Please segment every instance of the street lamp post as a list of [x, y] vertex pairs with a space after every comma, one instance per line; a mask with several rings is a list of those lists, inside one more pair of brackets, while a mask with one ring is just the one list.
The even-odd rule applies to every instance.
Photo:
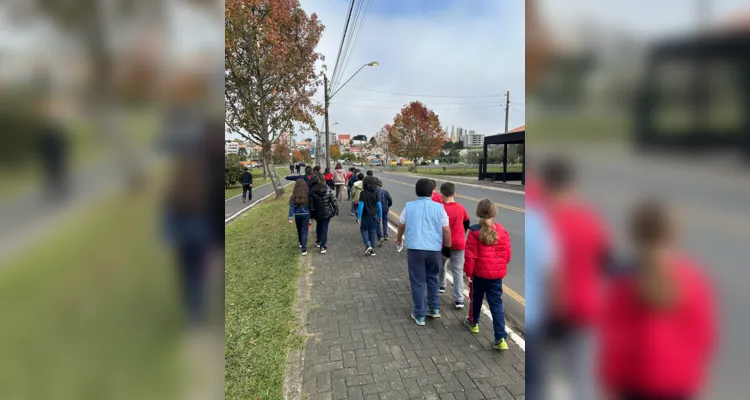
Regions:
[[329, 95], [328, 78], [324, 73], [324, 90], [325, 100], [324, 104], [325, 114], [325, 121], [326, 143], [326, 167], [330, 168], [330, 143], [329, 122], [329, 117], [328, 112], [330, 101], [339, 91], [365, 67], [370, 66], [378, 66], [379, 64], [376, 60], [371, 62], [363, 65], [332, 94]]

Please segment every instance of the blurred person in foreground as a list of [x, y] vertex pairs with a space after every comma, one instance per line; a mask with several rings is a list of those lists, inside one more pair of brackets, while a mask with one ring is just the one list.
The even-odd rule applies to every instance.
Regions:
[[607, 398], [613, 400], [686, 400], [699, 398], [709, 365], [715, 352], [716, 332], [716, 313], [713, 294], [708, 278], [691, 259], [676, 247], [677, 234], [674, 220], [666, 205], [652, 199], [637, 206], [631, 220], [630, 235], [635, 246], [636, 258], [631, 275], [619, 278], [613, 284], [604, 303], [600, 363], [604, 393]]
[[592, 400], [596, 398], [597, 389], [595, 377], [596, 343], [602, 296], [605, 280], [605, 268], [609, 254], [609, 239], [603, 222], [593, 209], [580, 198], [576, 189], [576, 178], [573, 164], [565, 158], [551, 158], [542, 165], [541, 174], [544, 205], [554, 239], [558, 246], [558, 261], [550, 272], [549, 296], [546, 302], [547, 325], [545, 329], [548, 341], [544, 351], [561, 355], [565, 365], [554, 365], [556, 374], [566, 378], [572, 397], [577, 400]]
[[40, 158], [43, 164], [44, 178], [44, 195], [46, 200], [62, 200], [67, 194], [68, 177], [69, 151], [69, 141], [64, 128], [59, 119], [59, 108], [56, 103], [52, 101], [48, 101], [44, 110], [44, 114], [45, 119], [41, 126], [41, 130], [39, 136], [39, 144]]
[[526, 191], [525, 234], [526, 238], [525, 255], [525, 288], [526, 300], [525, 315], [526, 353], [525, 376], [526, 389], [525, 395], [528, 400], [542, 400], [542, 381], [541, 366], [544, 359], [544, 345], [541, 334], [545, 313], [545, 287], [549, 278], [549, 273], [555, 264], [557, 247], [548, 220], [541, 203], [543, 194], [535, 176], [527, 170]]

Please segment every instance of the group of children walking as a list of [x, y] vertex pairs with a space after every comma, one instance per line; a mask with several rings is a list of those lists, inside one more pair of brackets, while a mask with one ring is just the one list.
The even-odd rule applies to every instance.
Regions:
[[[497, 209], [490, 199], [479, 201], [476, 212], [480, 224], [472, 225], [465, 207], [455, 201], [456, 194], [455, 185], [449, 182], [442, 183], [439, 192], [435, 180], [421, 179], [415, 185], [417, 200], [406, 203], [400, 217], [396, 243], [407, 247], [409, 277], [414, 306], [411, 316], [418, 326], [424, 326], [426, 317], [441, 318], [439, 294], [446, 291], [447, 266], [450, 262], [453, 285], [452, 298], [456, 309], [464, 309], [464, 275], [468, 278], [470, 303], [468, 314], [463, 322], [470, 332], [478, 334], [482, 302], [487, 299], [492, 317], [494, 336], [493, 349], [508, 350], [502, 294], [503, 284], [511, 254], [510, 236], [501, 224], [496, 221]], [[365, 249], [364, 256], [376, 256], [375, 249], [389, 240], [387, 216], [393, 203], [390, 193], [382, 187], [382, 183], [370, 169], [364, 174], [352, 167], [346, 173], [341, 164], [337, 164], [333, 172], [307, 171], [305, 176], [297, 179], [289, 207], [289, 223], [296, 223], [298, 238], [303, 255], [307, 254], [306, 242], [311, 218], [316, 219], [316, 243], [323, 254], [327, 252], [327, 233], [330, 219], [339, 214], [338, 203], [348, 198], [352, 203], [350, 215], [356, 216]]]
[[426, 317], [441, 318], [439, 294], [446, 291], [446, 264], [450, 261], [453, 279], [453, 299], [456, 310], [464, 308], [463, 276], [468, 277], [470, 306], [468, 314], [463, 323], [473, 333], [478, 333], [482, 301], [487, 299], [492, 317], [494, 336], [493, 349], [508, 350], [504, 311], [502, 299], [503, 289], [502, 281], [505, 277], [511, 256], [510, 236], [503, 226], [495, 221], [497, 209], [491, 200], [485, 199], [478, 203], [476, 214], [480, 220], [480, 224], [472, 225], [465, 207], [455, 201], [456, 192], [454, 183], [445, 182], [438, 192], [435, 180], [421, 179], [415, 185], [417, 200], [408, 202], [401, 213], [396, 241], [397, 245], [404, 243], [407, 248], [409, 276], [414, 307], [411, 316], [418, 326], [424, 326]]

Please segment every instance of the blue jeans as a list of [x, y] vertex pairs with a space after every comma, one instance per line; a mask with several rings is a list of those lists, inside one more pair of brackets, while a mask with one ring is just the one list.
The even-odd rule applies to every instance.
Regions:
[[207, 262], [208, 250], [207, 246], [197, 243], [184, 243], [178, 246], [179, 268], [179, 273], [183, 304], [190, 324], [192, 325], [204, 322], [206, 276], [205, 263]]
[[302, 251], [306, 252], [307, 250], [308, 226], [310, 221], [310, 215], [295, 215], [295, 220], [299, 243], [302, 247]]
[[360, 232], [362, 236], [365, 247], [366, 248], [375, 246], [377, 242], [377, 230], [379, 223], [376, 216], [363, 216], [360, 226]]
[[470, 285], [470, 299], [469, 322], [476, 325], [480, 319], [482, 302], [486, 296], [492, 317], [495, 343], [502, 339], [507, 339], [507, 333], [505, 329], [505, 316], [502, 298], [503, 290], [502, 283], [502, 279], [486, 279], [474, 277]]
[[425, 291], [427, 295], [427, 304], [431, 310], [439, 310], [438, 276], [440, 265], [442, 258], [440, 251], [414, 250], [408, 249], [408, 263], [409, 277], [413, 301], [414, 305], [413, 312], [416, 317], [423, 318], [426, 314]]
[[329, 218], [327, 219], [320, 219], [316, 220], [316, 236], [317, 242], [321, 248], [325, 248], [327, 245], [327, 239], [329, 224], [331, 219]]
[[387, 218], [389, 211], [388, 209], [383, 209], [383, 217], [381, 223], [378, 224], [377, 235], [378, 239], [386, 238], [389, 236], [388, 233], [388, 218]]
[[352, 202], [351, 211], [352, 214], [353, 212], [356, 216], [358, 212], [358, 203]]

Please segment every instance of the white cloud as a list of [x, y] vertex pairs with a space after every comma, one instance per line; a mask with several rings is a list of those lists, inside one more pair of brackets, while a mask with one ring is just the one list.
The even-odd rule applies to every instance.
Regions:
[[[339, 123], [332, 131], [341, 133], [373, 135], [385, 124], [390, 122], [401, 107], [412, 100], [420, 100], [437, 113], [443, 126], [460, 126], [486, 135], [504, 131], [505, 113], [503, 103], [506, 90], [510, 90], [511, 105], [509, 129], [525, 124], [524, 61], [525, 57], [524, 4], [523, 0], [497, 0], [485, 2], [457, 0], [450, 7], [421, 14], [383, 12], [382, 4], [378, 11], [370, 10], [358, 39], [351, 50], [347, 67], [342, 76], [342, 83], [362, 65], [373, 60], [379, 61], [379, 67], [363, 69], [331, 102], [330, 123]], [[318, 49], [325, 55], [329, 75], [333, 71], [349, 4], [346, 0], [301, 0], [302, 6], [308, 13], [317, 13], [326, 28]], [[455, 96], [479, 96], [494, 95], [498, 97], [469, 99], [398, 96], [356, 89], [354, 86], [395, 93]], [[323, 101], [322, 88], [316, 96], [317, 101]]]

